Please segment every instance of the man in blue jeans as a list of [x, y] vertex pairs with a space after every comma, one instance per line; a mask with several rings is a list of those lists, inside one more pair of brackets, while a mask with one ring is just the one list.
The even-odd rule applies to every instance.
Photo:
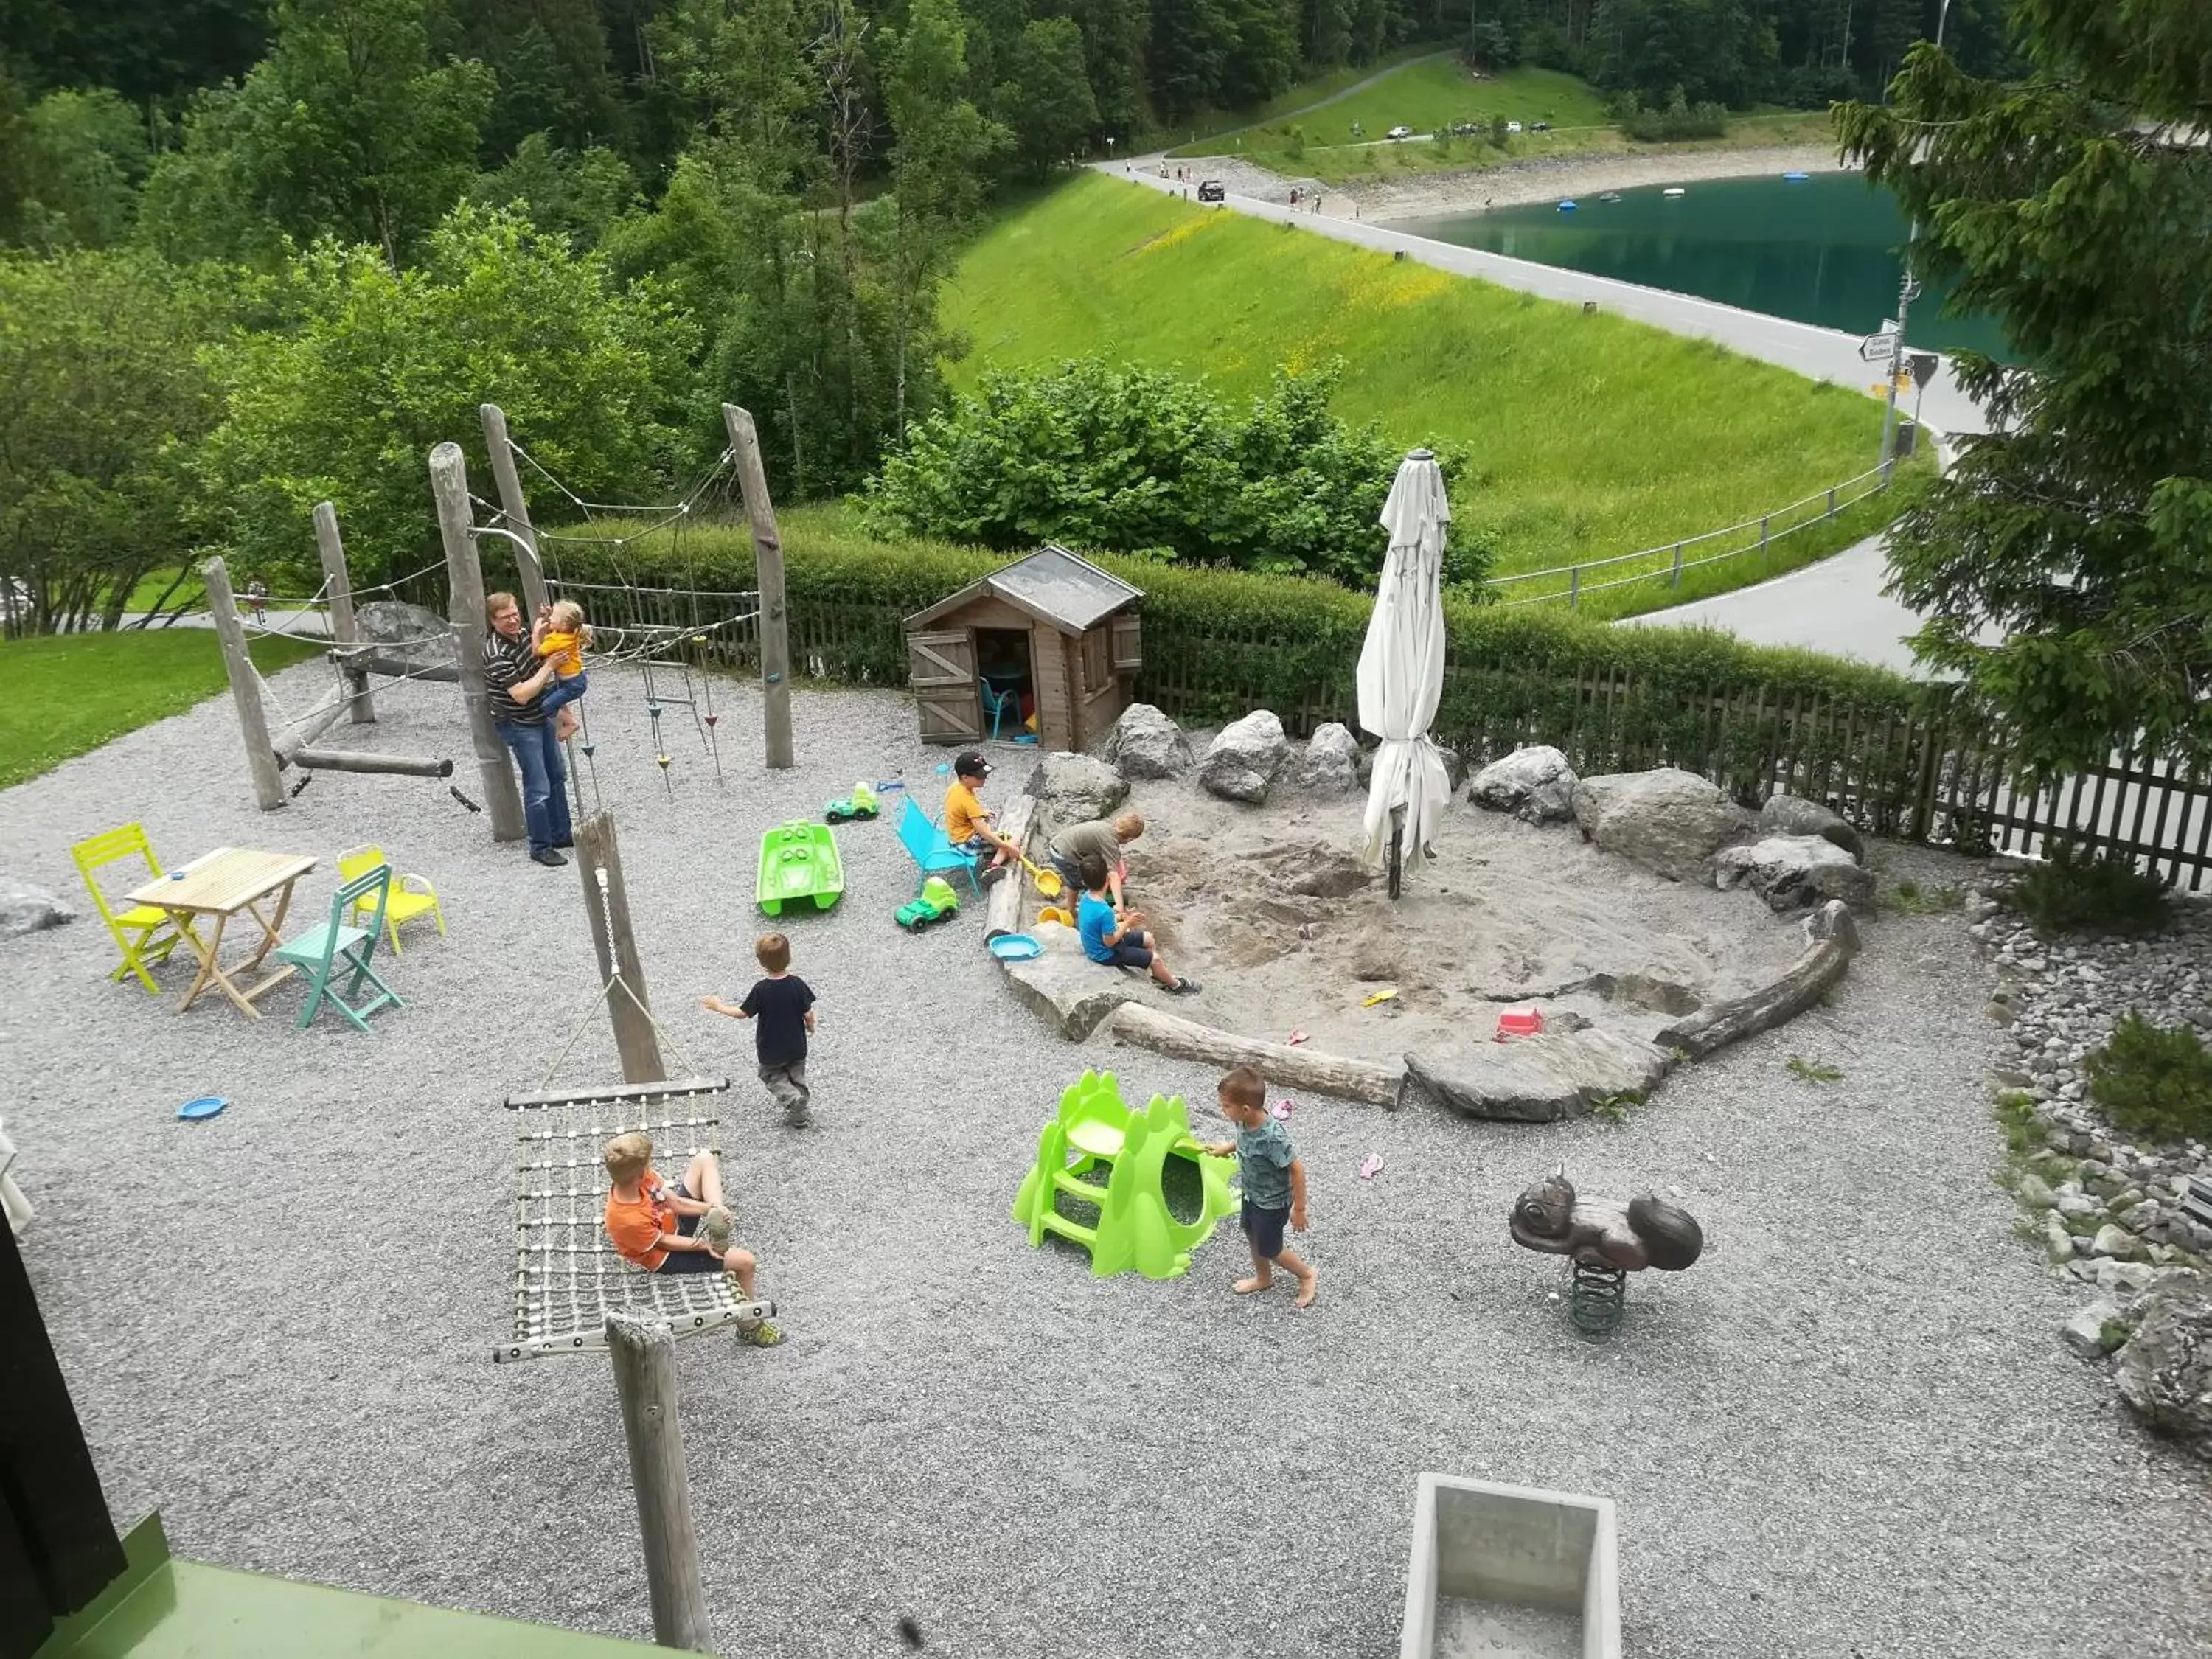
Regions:
[[539, 865], [559, 867], [568, 862], [557, 849], [574, 846], [564, 763], [554, 726], [537, 702], [555, 674], [555, 659], [538, 657], [534, 644], [545, 623], [542, 616], [526, 634], [515, 596], [501, 591], [487, 598], [487, 614], [491, 631], [486, 636], [483, 666], [490, 711], [496, 732], [513, 753], [521, 775], [530, 857]]

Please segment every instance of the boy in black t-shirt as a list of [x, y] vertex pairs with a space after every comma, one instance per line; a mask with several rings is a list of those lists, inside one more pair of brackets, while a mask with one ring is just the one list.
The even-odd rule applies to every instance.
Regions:
[[741, 1005], [732, 1006], [711, 994], [702, 1000], [706, 1009], [733, 1018], [756, 1019], [757, 1054], [760, 1077], [783, 1112], [789, 1127], [805, 1127], [811, 1121], [810, 1097], [805, 1072], [809, 1034], [815, 1029], [814, 994], [803, 980], [789, 973], [791, 947], [786, 936], [771, 933], [757, 940], [755, 956], [768, 976], [756, 982]]

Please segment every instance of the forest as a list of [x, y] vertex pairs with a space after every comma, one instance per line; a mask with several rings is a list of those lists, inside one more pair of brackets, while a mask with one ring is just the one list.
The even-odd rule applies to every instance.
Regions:
[[[15, 0], [0, 16], [0, 363], [15, 416], [0, 435], [0, 574], [33, 591], [42, 619], [114, 613], [138, 576], [204, 546], [262, 561], [287, 556], [314, 500], [340, 500], [370, 569], [422, 538], [417, 459], [496, 389], [523, 439], [585, 494], [632, 500], [713, 458], [724, 397], [756, 410], [779, 494], [815, 499], [860, 486], [915, 419], [944, 402], [937, 287], [990, 204], [1115, 142], [1126, 150], [1197, 112], [1255, 106], [1312, 75], [1427, 42], [1479, 61], [1555, 63], [1615, 89], [1741, 104], [1876, 94], [1908, 40], [1935, 26], [1936, 0]], [[1948, 40], [1972, 69], [2002, 55], [1999, 0], [1951, 0]]]

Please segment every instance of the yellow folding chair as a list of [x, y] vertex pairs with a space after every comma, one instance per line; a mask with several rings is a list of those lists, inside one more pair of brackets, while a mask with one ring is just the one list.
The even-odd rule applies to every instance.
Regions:
[[[161, 994], [148, 969], [165, 959], [191, 930], [187, 922], [179, 932], [170, 914], [155, 906], [136, 905], [118, 913], [110, 908], [94, 872], [106, 866], [135, 857], [156, 878], [165, 873], [153, 854], [142, 824], [135, 822], [72, 845], [71, 855], [100, 914], [122, 953], [123, 960], [109, 976], [116, 981], [134, 972], [151, 994]], [[143, 881], [132, 880], [131, 886], [143, 885]]]
[[[438, 898], [429, 880], [418, 875], [398, 876], [385, 905], [385, 928], [394, 955], [403, 954], [398, 931], [403, 923], [427, 913], [434, 916], [441, 936], [447, 932]], [[341, 881], [349, 883], [389, 862], [381, 847], [374, 844], [365, 844], [342, 852], [337, 860]], [[355, 920], [358, 924], [365, 913], [374, 909], [377, 899], [371, 894], [355, 900]]]

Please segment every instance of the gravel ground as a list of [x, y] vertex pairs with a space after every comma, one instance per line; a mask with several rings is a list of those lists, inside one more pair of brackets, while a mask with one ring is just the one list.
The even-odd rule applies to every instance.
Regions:
[[[1489, 1127], [1311, 1100], [1291, 1124], [1310, 1170], [1317, 1309], [1230, 1296], [1237, 1241], [1218, 1236], [1185, 1281], [1092, 1280], [1066, 1251], [1030, 1251], [1006, 1214], [1037, 1124], [1082, 1061], [1012, 1009], [976, 944], [980, 919], [909, 938], [888, 919], [912, 884], [888, 823], [846, 829], [847, 902], [789, 927], [822, 1004], [813, 1130], [782, 1131], [753, 1083], [742, 1030], [697, 1010], [698, 994], [746, 982], [755, 834], [867, 778], [931, 776], [908, 708], [891, 695], [800, 690], [796, 775], [760, 771], [757, 698], [726, 696], [729, 781], [719, 790], [681, 732], [670, 805], [634, 721], [635, 686], [609, 672], [591, 698], [651, 987], [690, 1058], [738, 1074], [724, 1133], [740, 1223], [792, 1339], [764, 1354], [709, 1336], [683, 1345], [684, 1415], [718, 1637], [729, 1654], [894, 1655], [902, 1613], [945, 1656], [1395, 1654], [1415, 1474], [1431, 1468], [1612, 1496], [1620, 1504], [1626, 1644], [1638, 1656], [2196, 1655], [2212, 1611], [2212, 1508], [2203, 1469], [2145, 1437], [2054, 1334], [2074, 1300], [2015, 1239], [1982, 1085], [1994, 1035], [1960, 917], [1881, 918], [1832, 1007], [1679, 1075], [1626, 1126]], [[253, 811], [234, 730], [218, 701], [0, 794], [0, 869], [70, 892], [70, 840], [137, 816], [173, 861], [222, 842], [334, 852], [371, 834], [441, 885], [453, 932], [411, 942], [390, 977], [410, 1004], [364, 1036], [326, 1018], [306, 1033], [206, 1000], [189, 1015], [105, 979], [109, 942], [89, 921], [6, 945], [15, 994], [0, 1057], [21, 1086], [7, 1115], [40, 1219], [27, 1245], [32, 1273], [118, 1519], [160, 1505], [179, 1549], [195, 1558], [610, 1632], [643, 1635], [649, 1624], [615, 1399], [601, 1358], [489, 1364], [507, 1316], [512, 1126], [495, 1103], [540, 1077], [592, 986], [575, 873], [537, 869], [426, 781], [326, 775], [278, 816]], [[1633, 1286], [1629, 1325], [1609, 1347], [1583, 1346], [1548, 1299], [1563, 1270], [1509, 1244], [1503, 1218], [1515, 1192], [1557, 1159], [1592, 1194], [1677, 1188], [1711, 1241], [1697, 1268]], [[381, 744], [465, 752], [449, 690], [380, 689]], [[1211, 1097], [1207, 1072], [1122, 1051], [1127, 1087]], [[611, 1039], [595, 1028], [565, 1075], [612, 1075]], [[208, 1125], [178, 1124], [176, 1103], [214, 1089], [234, 1103]], [[1843, 1068], [1826, 1087], [1785, 1073], [1792, 1053]], [[311, 913], [332, 890], [328, 866], [302, 887]], [[298, 706], [320, 682], [302, 668], [282, 689]]]

